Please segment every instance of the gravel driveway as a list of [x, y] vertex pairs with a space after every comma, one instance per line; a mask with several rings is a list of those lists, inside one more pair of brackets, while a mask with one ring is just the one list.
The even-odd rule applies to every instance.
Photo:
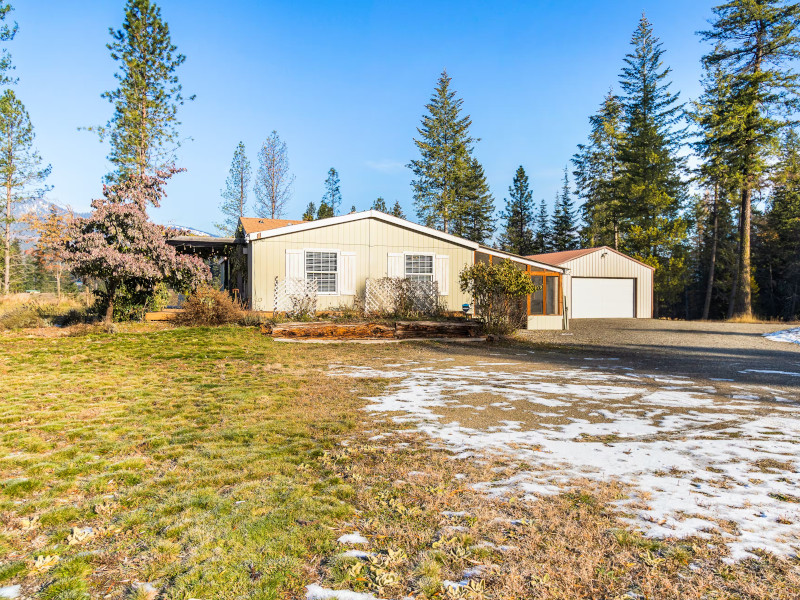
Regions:
[[523, 331], [520, 335], [524, 340], [556, 350], [577, 351], [593, 355], [623, 357], [637, 366], [667, 370], [693, 376], [744, 379], [757, 383], [790, 385], [800, 387], [800, 345], [770, 341], [763, 334], [796, 327], [800, 324], [761, 324], [622, 319], [588, 319], [572, 321], [570, 331]]

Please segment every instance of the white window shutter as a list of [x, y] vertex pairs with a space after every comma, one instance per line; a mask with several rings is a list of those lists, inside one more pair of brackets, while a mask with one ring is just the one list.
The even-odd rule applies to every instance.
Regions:
[[401, 253], [388, 253], [387, 272], [387, 277], [394, 278], [402, 278], [405, 276], [404, 267], [404, 255]]
[[285, 279], [298, 279], [303, 280], [305, 277], [304, 263], [303, 265], [304, 254], [303, 250], [288, 249], [285, 251], [286, 255], [286, 264]]
[[356, 252], [341, 252], [340, 281], [340, 295], [356, 295]]
[[438, 284], [439, 295], [449, 295], [449, 255], [436, 255], [435, 260], [435, 278]]

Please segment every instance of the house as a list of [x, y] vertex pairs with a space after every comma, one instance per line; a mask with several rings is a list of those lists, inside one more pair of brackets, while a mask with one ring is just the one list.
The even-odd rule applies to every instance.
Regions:
[[235, 238], [180, 237], [169, 240], [172, 245], [209, 257], [214, 255], [219, 262], [219, 276], [226, 288], [236, 291], [253, 310], [271, 312], [283, 311], [275, 294], [282, 282], [316, 281], [316, 309], [330, 310], [353, 305], [357, 298], [363, 299], [368, 279], [403, 278], [436, 282], [441, 302], [448, 312], [461, 312], [462, 306], [473, 300], [460, 290], [459, 275], [464, 268], [478, 262], [492, 262], [507, 259], [529, 274], [540, 289], [525, 299], [528, 329], [561, 329], [567, 327], [567, 318], [604, 317], [651, 317], [653, 268], [607, 247], [524, 257], [499, 250], [377, 211], [365, 211], [308, 222], [259, 218], [241, 218]]
[[567, 307], [567, 318], [653, 318], [653, 267], [607, 246], [592, 248], [527, 256], [531, 260], [556, 265], [566, 270], [563, 280], [563, 293]]
[[526, 300], [529, 327], [560, 329], [564, 326], [562, 291], [562, 278], [566, 269], [540, 261], [508, 253], [377, 211], [365, 211], [307, 222], [278, 222], [268, 219], [241, 219], [239, 240], [241, 251], [246, 257], [246, 278], [240, 292], [254, 311], [276, 311], [275, 281], [313, 279], [317, 281], [317, 308], [323, 310], [352, 305], [356, 297], [363, 296], [368, 278], [402, 277], [437, 282], [439, 295], [447, 311], [460, 312], [463, 304], [473, 302], [460, 288], [459, 275], [462, 269], [475, 263], [509, 259], [547, 287]]

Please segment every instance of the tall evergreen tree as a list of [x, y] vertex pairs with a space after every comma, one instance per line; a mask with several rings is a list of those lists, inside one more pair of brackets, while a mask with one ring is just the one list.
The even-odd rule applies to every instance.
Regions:
[[43, 166], [41, 157], [33, 147], [34, 133], [30, 118], [22, 102], [18, 100], [13, 91], [9, 89], [0, 98], [0, 186], [2, 190], [0, 194], [0, 222], [2, 229], [4, 265], [3, 291], [6, 296], [10, 292], [12, 235], [11, 226], [16, 219], [14, 205], [39, 196], [44, 192], [41, 186], [50, 172], [50, 166]]
[[564, 251], [577, 249], [579, 245], [578, 235], [575, 216], [574, 205], [572, 200], [567, 168], [565, 166], [562, 187], [560, 191], [557, 195], [552, 222], [552, 251]]
[[461, 183], [472, 171], [471, 153], [474, 140], [469, 133], [471, 122], [469, 115], [461, 116], [463, 102], [450, 87], [451, 78], [444, 70], [439, 78], [432, 97], [426, 107], [428, 113], [423, 116], [421, 126], [417, 129], [419, 136], [414, 142], [420, 153], [420, 158], [411, 161], [409, 165], [414, 175], [412, 186], [417, 217], [424, 224], [450, 233], [453, 222], [458, 216], [463, 199], [459, 194], [459, 190], [465, 191], [470, 188]]
[[492, 236], [495, 230], [494, 207], [493, 197], [489, 189], [483, 168], [477, 159], [470, 157], [468, 167], [464, 173], [458, 180], [456, 188], [456, 195], [459, 201], [453, 214], [451, 231], [455, 235], [480, 243], [486, 243]]
[[552, 251], [552, 234], [550, 226], [550, 220], [546, 203], [544, 199], [541, 199], [536, 219], [536, 229], [534, 243], [533, 254], [544, 254]]
[[318, 214], [318, 218], [334, 217], [337, 213], [342, 201], [342, 197], [340, 189], [340, 181], [338, 173], [335, 168], [331, 167], [325, 181], [325, 192], [321, 201]]
[[391, 210], [390, 214], [398, 218], [406, 219], [406, 216], [398, 200], [396, 200]]
[[769, 199], [768, 210], [757, 225], [754, 247], [755, 278], [760, 291], [758, 296], [760, 311], [765, 315], [792, 320], [800, 318], [800, 137], [795, 130], [788, 130], [782, 140], [779, 159], [775, 166], [773, 178], [773, 189]]
[[[7, 23], [6, 19], [8, 15], [13, 9], [12, 5], [8, 2], [0, 1], [0, 42], [8, 42], [13, 40], [18, 30], [18, 26], [16, 22], [12, 24]], [[8, 49], [4, 47], [0, 50], [0, 85], [6, 85], [17, 81], [8, 73], [14, 69], [11, 59], [11, 55]]]
[[509, 187], [509, 198], [505, 200], [505, 209], [500, 215], [504, 222], [504, 228], [499, 240], [500, 246], [503, 250], [521, 255], [528, 255], [534, 252], [534, 218], [535, 206], [529, 186], [529, 179], [523, 167], [519, 166], [515, 173], [512, 183]]
[[250, 163], [247, 158], [244, 144], [240, 141], [234, 153], [228, 176], [225, 183], [225, 189], [220, 192], [223, 201], [219, 207], [225, 218], [222, 222], [214, 225], [219, 231], [229, 236], [234, 234], [238, 225], [239, 218], [244, 216], [247, 203], [248, 190], [251, 173]]
[[590, 118], [591, 128], [587, 144], [581, 144], [573, 158], [575, 183], [577, 196], [582, 200], [581, 213], [584, 226], [581, 232], [582, 241], [588, 247], [607, 245], [619, 250], [622, 221], [623, 198], [621, 184], [623, 172], [620, 156], [621, 145], [624, 135], [623, 118], [623, 108], [618, 97], [610, 91], [602, 102], [599, 112]]
[[384, 213], [388, 213], [389, 211], [385, 201], [382, 197], [378, 197], [373, 203], [371, 210], [378, 211]]
[[254, 190], [256, 197], [256, 214], [261, 217], [276, 219], [283, 215], [287, 203], [291, 200], [294, 177], [289, 171], [288, 150], [285, 142], [281, 140], [277, 132], [273, 130], [262, 146], [258, 156], [258, 170]]
[[317, 208], [313, 202], [309, 202], [305, 212], [303, 213], [302, 218], [303, 221], [311, 221], [315, 220], [317, 212]]
[[[735, 187], [731, 169], [730, 155], [733, 150], [727, 116], [731, 101], [729, 79], [718, 65], [706, 65], [703, 94], [694, 104], [692, 117], [699, 128], [699, 136], [694, 146], [702, 162], [697, 170], [700, 180], [706, 187], [707, 193], [702, 196], [701, 205], [695, 212], [699, 249], [697, 272], [703, 283], [703, 306], [700, 317], [707, 320], [711, 314], [712, 302], [720, 287], [718, 279], [718, 266], [726, 267], [718, 260], [727, 254], [726, 243], [730, 235], [731, 197]], [[729, 299], [731, 310], [733, 305]]]
[[686, 267], [684, 253], [688, 225], [682, 214], [687, 188], [682, 176], [685, 161], [678, 154], [685, 135], [683, 105], [679, 103], [679, 94], [670, 92], [669, 69], [662, 64], [664, 51], [649, 22], [643, 14], [631, 40], [632, 50], [625, 57], [620, 79], [623, 96], [625, 134], [620, 151], [620, 159], [623, 170], [621, 189], [625, 202], [622, 213], [627, 222], [624, 227], [622, 249], [656, 268], [654, 286], [657, 299], [653, 310], [657, 317], [661, 307], [671, 311], [685, 285]]
[[178, 129], [178, 108], [185, 102], [176, 72], [186, 59], [172, 42], [168, 25], [162, 18], [160, 8], [151, 0], [127, 0], [124, 21], [120, 30], [109, 29], [113, 41], [107, 45], [113, 59], [121, 64], [115, 76], [120, 86], [101, 95], [114, 106], [114, 114], [106, 126], [97, 129], [102, 139], [108, 138], [111, 145], [110, 161], [116, 170], [108, 178], [118, 181], [134, 173], [139, 177], [154, 174], [155, 170], [174, 161], [174, 152], [180, 144]]
[[792, 68], [792, 62], [800, 56], [800, 39], [796, 34], [800, 18], [800, 4], [776, 0], [732, 0], [714, 8], [715, 19], [710, 30], [701, 32], [702, 39], [715, 42], [715, 50], [704, 57], [704, 64], [710, 67], [719, 66], [729, 80], [731, 101], [725, 115], [725, 123], [735, 149], [730, 158], [740, 191], [738, 271], [734, 296], [734, 313], [748, 316], [752, 314], [751, 265], [751, 229], [753, 192], [758, 190], [778, 136], [793, 121], [786, 116], [798, 109], [798, 75]]

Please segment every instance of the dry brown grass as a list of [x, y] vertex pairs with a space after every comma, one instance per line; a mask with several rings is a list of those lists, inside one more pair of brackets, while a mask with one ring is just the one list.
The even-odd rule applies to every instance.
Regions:
[[[365, 549], [375, 555], [369, 559], [329, 557], [318, 574], [330, 587], [371, 592], [381, 597], [454, 598], [609, 599], [717, 598], [796, 599], [800, 593], [800, 571], [797, 560], [768, 556], [727, 565], [724, 538], [653, 540], [629, 529], [610, 504], [626, 496], [627, 490], [618, 483], [599, 484], [576, 479], [558, 495], [544, 497], [532, 502], [516, 498], [490, 498], [473, 488], [473, 484], [514, 475], [520, 466], [501, 457], [483, 461], [472, 458], [457, 458], [445, 451], [431, 449], [429, 440], [411, 433], [386, 445], [359, 437], [349, 439], [348, 446], [320, 459], [356, 491], [353, 501], [358, 517], [340, 532], [359, 531], [371, 541]], [[442, 582], [462, 580], [465, 571], [479, 566], [481, 571], [454, 589]]]

